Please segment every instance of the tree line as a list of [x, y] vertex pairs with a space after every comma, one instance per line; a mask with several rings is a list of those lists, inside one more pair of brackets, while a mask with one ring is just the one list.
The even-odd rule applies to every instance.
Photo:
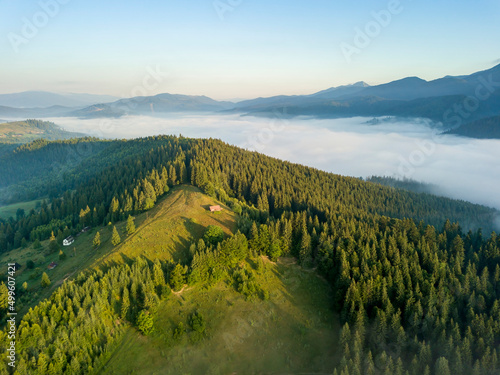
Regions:
[[[127, 141], [101, 141], [90, 138], [55, 142], [39, 141], [28, 144], [0, 164], [0, 175], [13, 176], [14, 182], [3, 182], [22, 196], [28, 185], [30, 193], [23, 197], [33, 199], [48, 194], [49, 198], [41, 208], [8, 220], [0, 220], [0, 252], [28, 245], [30, 241], [47, 239], [50, 232], [75, 232], [85, 225], [107, 224], [153, 207], [157, 199], [176, 184], [189, 183], [199, 187], [209, 195], [216, 196], [224, 201], [234, 198], [277, 217], [286, 210], [309, 210], [325, 217], [332, 211], [347, 216], [363, 216], [376, 214], [399, 218], [410, 218], [439, 226], [448, 218], [470, 228], [491, 229], [496, 212], [492, 209], [462, 201], [392, 189], [374, 184], [369, 184], [354, 178], [345, 177], [282, 161], [236, 148], [217, 140], [198, 140], [179, 137], [159, 136]], [[66, 165], [54, 175], [45, 174], [44, 170], [67, 153], [84, 156]]]

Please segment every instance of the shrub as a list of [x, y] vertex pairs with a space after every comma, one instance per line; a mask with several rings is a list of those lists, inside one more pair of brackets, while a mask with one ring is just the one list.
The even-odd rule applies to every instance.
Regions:
[[35, 268], [33, 272], [30, 276], [30, 279], [36, 279], [42, 275], [42, 270], [38, 267], [36, 268]]
[[214, 225], [210, 225], [205, 232], [204, 236], [203, 238], [206, 243], [211, 243], [209, 244], [215, 245], [223, 240], [224, 236], [224, 233], [221, 227]]
[[242, 294], [248, 299], [251, 299], [255, 297], [259, 297], [262, 299], [266, 299], [265, 293], [258, 284], [253, 271], [242, 268], [243, 269], [236, 270], [233, 275], [233, 278], [235, 282], [237, 291]]
[[179, 322], [178, 326], [175, 328], [174, 333], [173, 335], [174, 339], [178, 340], [183, 336], [185, 332], [185, 328], [183, 323], [181, 322]]
[[206, 327], [204, 318], [203, 318], [202, 314], [197, 311], [190, 316], [189, 320], [189, 324], [192, 330], [201, 334], [203, 334], [205, 330]]
[[232, 206], [233, 212], [234, 212], [239, 215], [242, 213], [242, 208], [238, 203], [234, 202]]
[[147, 335], [151, 334], [154, 330], [154, 319], [152, 315], [149, 311], [143, 310], [139, 313], [137, 320], [137, 326], [140, 331], [145, 335]]
[[59, 260], [61, 260], [61, 261], [66, 259], [67, 257], [66, 253], [64, 253], [61, 249], [59, 252]]

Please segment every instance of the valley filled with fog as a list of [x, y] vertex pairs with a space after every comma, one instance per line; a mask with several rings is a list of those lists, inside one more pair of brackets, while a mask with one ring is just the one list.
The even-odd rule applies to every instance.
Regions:
[[117, 119], [101, 119], [85, 120], [74, 118], [57, 118], [49, 119], [69, 131], [80, 132], [104, 138], [132, 138], [162, 134], [173, 134], [199, 138], [218, 138], [228, 143], [285, 160], [318, 168], [330, 172], [357, 177], [380, 176], [406, 177], [419, 181], [438, 185], [440, 194], [490, 206], [500, 209], [500, 195], [497, 190], [500, 185], [500, 140], [480, 140], [440, 134], [443, 130], [428, 120], [411, 120], [359, 118], [318, 120], [306, 118], [284, 119], [278, 112], [274, 118], [269, 118], [233, 115], [174, 115], [167, 117], [130, 116]]

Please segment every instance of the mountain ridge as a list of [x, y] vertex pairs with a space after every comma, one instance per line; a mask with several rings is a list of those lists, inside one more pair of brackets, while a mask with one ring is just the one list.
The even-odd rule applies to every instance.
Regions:
[[[161, 116], [167, 113], [184, 113], [197, 112], [262, 116], [271, 116], [278, 110], [287, 109], [288, 116], [311, 116], [321, 118], [335, 118], [361, 116], [384, 116], [391, 115], [411, 118], [420, 117], [443, 123], [444, 128], [450, 129], [462, 124], [500, 115], [500, 64], [489, 69], [462, 76], [447, 76], [429, 81], [416, 77], [407, 77], [379, 85], [371, 86], [362, 81], [349, 85], [333, 87], [306, 95], [282, 95], [245, 100], [238, 102], [218, 101], [203, 95], [188, 95], [164, 93], [151, 96], [141, 96], [121, 99], [106, 103], [102, 102], [80, 107], [52, 106], [44, 108], [18, 108], [0, 105], [0, 116], [13, 118], [42, 117], [116, 118], [126, 115], [140, 115]], [[462, 108], [471, 108], [471, 101], [477, 104], [474, 110], [464, 112]]]

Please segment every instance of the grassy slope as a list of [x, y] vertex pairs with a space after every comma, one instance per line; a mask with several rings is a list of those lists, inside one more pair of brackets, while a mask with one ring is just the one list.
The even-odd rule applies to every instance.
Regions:
[[8, 220], [11, 217], [16, 218], [16, 213], [18, 208], [24, 209], [26, 214], [28, 214], [31, 209], [36, 209], [36, 205], [39, 201], [41, 203], [43, 199], [40, 199], [36, 200], [17, 203], [9, 205], [4, 206], [0, 206], [0, 218]]
[[55, 125], [46, 129], [41, 129], [31, 125], [24, 121], [16, 121], [14, 122], [0, 123], [0, 142], [5, 143], [26, 143], [39, 138], [44, 138], [52, 140], [83, 136], [81, 135], [83, 134], [67, 132]]
[[[236, 231], [236, 216], [230, 209], [214, 199], [201, 193], [198, 188], [188, 185], [174, 188], [167, 198], [154, 208], [141, 216], [142, 223], [140, 228], [123, 243], [115, 248], [113, 252], [104, 257], [99, 261], [122, 261], [124, 257], [133, 258], [141, 255], [151, 259], [159, 259], [179, 261], [183, 259], [191, 243], [202, 237], [206, 228], [210, 225], [217, 225], [223, 228], [224, 232], [228, 235]], [[224, 209], [219, 213], [209, 213], [208, 206], [218, 204]]]
[[[136, 217], [135, 221], [137, 229], [136, 233], [127, 238], [126, 234], [126, 222], [115, 223], [123, 242], [115, 248], [111, 243], [112, 226], [94, 228], [90, 231], [80, 235], [72, 245], [67, 247], [60, 246], [68, 256], [66, 260], [59, 261], [57, 252], [45, 257], [44, 253], [49, 241], [42, 242], [43, 249], [36, 250], [31, 246], [24, 249], [16, 249], [0, 256], [0, 263], [17, 262], [23, 267], [16, 275], [18, 289], [26, 280], [30, 292], [29, 299], [19, 313], [24, 314], [30, 306], [34, 306], [41, 300], [50, 296], [54, 289], [62, 283], [64, 279], [72, 277], [89, 267], [94, 267], [104, 261], [122, 262], [124, 257], [132, 258], [142, 254], [151, 259], [157, 258], [179, 260], [184, 253], [185, 245], [202, 237], [205, 229], [208, 225], [215, 224], [220, 225], [228, 235], [236, 228], [235, 214], [226, 207], [224, 211], [215, 215], [207, 211], [206, 207], [212, 203], [222, 204], [201, 193], [197, 188], [190, 186], [177, 186], [163, 198], [157, 204], [153, 209]], [[41, 272], [47, 272], [52, 282], [52, 287], [45, 289], [40, 288]], [[26, 262], [30, 259], [35, 262], [35, 267], [40, 268], [40, 276], [33, 278], [35, 271], [26, 269]], [[96, 251], [92, 245], [94, 236], [98, 229], [101, 234], [101, 245]], [[46, 268], [53, 261], [59, 264], [53, 271]], [[18, 309], [22, 304], [18, 301]]]
[[23, 121], [17, 121], [13, 122], [0, 123], [0, 136], [9, 134], [13, 133], [21, 135], [38, 134], [43, 134], [44, 131], [31, 126]]
[[[216, 374], [237, 373], [241, 374], [264, 373], [330, 373], [336, 360], [338, 322], [331, 310], [331, 291], [326, 282], [312, 272], [306, 272], [290, 259], [282, 259], [277, 265], [267, 261], [265, 269], [258, 274], [259, 285], [271, 293], [268, 301], [248, 301], [229, 284], [221, 283], [209, 291], [196, 287], [186, 289], [182, 294], [170, 296], [160, 307], [156, 323], [156, 332], [150, 337], [141, 336], [134, 327], [128, 328], [122, 342], [103, 371], [110, 374]], [[210, 204], [221, 204], [191, 186], [178, 186], [158, 202], [154, 209], [136, 216], [137, 231], [127, 238], [125, 234], [125, 222], [116, 223], [117, 228], [122, 237], [122, 243], [114, 248], [111, 243], [112, 226], [96, 228], [79, 236], [73, 245], [64, 248], [68, 256], [66, 260], [58, 261], [58, 253], [45, 257], [42, 250], [18, 249], [2, 256], [1, 262], [17, 261], [24, 267], [17, 275], [18, 289], [24, 281], [28, 281], [31, 299], [25, 303], [21, 316], [31, 306], [48, 297], [57, 286], [86, 268], [109, 262], [122, 262], [124, 258], [132, 258], [141, 255], [151, 258], [182, 260], [190, 243], [202, 236], [207, 226], [213, 224], [221, 226], [227, 234], [236, 231], [236, 215], [225, 206], [222, 213], [210, 213], [207, 209]], [[180, 341], [173, 341], [172, 331], [181, 320], [187, 327], [187, 316], [198, 308], [207, 320], [207, 337], [193, 345], [187, 333]], [[27, 259], [33, 259], [41, 270], [48, 273], [52, 281], [51, 287], [43, 290], [39, 287], [41, 277], [30, 279], [34, 271], [25, 269]], [[101, 234], [102, 245], [96, 251], [92, 247], [92, 241], [97, 229]], [[60, 264], [53, 270], [46, 270], [52, 260]]]
[[[266, 301], [257, 300], [249, 301], [235, 291], [233, 286], [223, 282], [208, 291], [196, 286], [186, 290], [180, 295], [171, 295], [161, 304], [155, 324], [155, 333], [145, 338], [134, 328], [128, 328], [121, 345], [117, 348], [103, 370], [104, 374], [265, 374], [331, 373], [337, 359], [338, 335], [338, 320], [330, 308], [332, 295], [327, 283], [313, 272], [305, 271], [288, 258], [283, 258], [276, 265], [267, 261], [264, 270], [259, 272], [257, 278], [261, 286], [270, 292], [270, 299]], [[179, 340], [173, 339], [172, 332], [180, 321], [187, 327], [187, 318], [195, 309], [203, 314], [207, 325], [206, 337], [200, 342], [192, 343], [189, 331]]]

